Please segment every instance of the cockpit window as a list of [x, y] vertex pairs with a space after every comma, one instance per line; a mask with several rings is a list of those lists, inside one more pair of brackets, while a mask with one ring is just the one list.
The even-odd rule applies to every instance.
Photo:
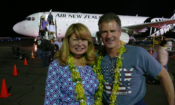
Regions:
[[32, 17], [32, 21], [36, 20], [34, 19], [36, 18]]
[[31, 19], [31, 17], [28, 17], [25, 19], [30, 21]]

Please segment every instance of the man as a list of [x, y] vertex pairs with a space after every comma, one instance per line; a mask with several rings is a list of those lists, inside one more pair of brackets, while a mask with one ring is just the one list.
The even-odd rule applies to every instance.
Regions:
[[144, 74], [154, 77], [158, 76], [159, 78], [169, 105], [174, 105], [174, 89], [173, 84], [170, 77], [168, 73], [162, 65], [151, 56], [147, 51], [140, 47], [128, 46], [130, 45], [124, 45], [125, 49], [126, 47], [126, 52], [124, 52], [120, 58], [115, 57], [119, 55], [118, 51], [122, 45], [120, 42], [121, 30], [121, 23], [120, 18], [116, 15], [112, 13], [108, 13], [101, 16], [98, 23], [100, 34], [100, 36], [105, 46], [103, 50], [103, 57], [101, 60], [101, 71], [105, 80], [104, 86], [103, 99], [103, 104], [108, 105], [109, 103], [113, 103], [109, 99], [113, 90], [115, 85], [112, 84], [116, 83], [114, 80], [114, 70], [119, 64], [120, 63], [116, 63], [117, 59], [121, 59], [121, 57], [123, 57], [122, 62], [122, 68], [119, 69], [119, 79], [118, 79], [120, 83], [118, 83], [119, 89], [117, 92], [118, 94], [116, 100], [118, 101], [118, 105], [146, 105], [143, 100], [144, 96], [145, 96], [146, 90], [145, 78]]
[[42, 52], [42, 66], [43, 68], [47, 68], [49, 65], [49, 51], [51, 51], [51, 44], [49, 40], [46, 40], [46, 36], [44, 36], [42, 42], [41, 43], [41, 47], [40, 45]]
[[53, 16], [50, 11], [50, 15], [49, 13], [48, 18], [47, 20], [50, 24], [51, 20], [53, 20]]
[[41, 49], [40, 48], [41, 43], [40, 36], [37, 36], [37, 41], [36, 39], [35, 45], [37, 45], [37, 48], [38, 58], [41, 59], [42, 53]]
[[[58, 41], [54, 41], [54, 44], [58, 45], [59, 50], [60, 50], [63, 42], [62, 43], [62, 38], [59, 38]], [[54, 38], [54, 40], [55, 40], [55, 39]]]

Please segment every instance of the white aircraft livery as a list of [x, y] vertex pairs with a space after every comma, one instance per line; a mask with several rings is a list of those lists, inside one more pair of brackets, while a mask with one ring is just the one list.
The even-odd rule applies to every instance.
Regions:
[[[138, 16], [125, 16], [117, 15], [120, 17], [122, 26], [122, 31], [121, 40], [122, 40], [127, 43], [128, 43], [129, 39], [129, 35], [137, 35], [137, 34], [145, 32], [150, 28], [150, 35], [147, 36], [157, 36], [162, 35], [169, 31], [174, 29], [175, 25], [175, 12], [171, 18], [153, 18]], [[53, 20], [56, 25], [56, 33], [58, 38], [63, 37], [64, 37], [67, 29], [71, 24], [76, 23], [81, 23], [87, 26], [89, 29], [91, 33], [92, 37], [96, 37], [96, 33], [98, 32], [98, 21], [102, 14], [96, 14], [78, 13], [58, 12], [53, 12], [51, 11], [49, 12], [45, 12], [45, 20], [47, 20], [47, 18], [50, 12], [53, 15]], [[17, 33], [22, 35], [35, 37], [39, 35], [40, 17], [41, 17], [43, 13], [41, 12], [37, 13], [35, 13], [28, 16], [27, 16], [26, 20], [24, 20], [18, 23], [13, 26], [13, 30]]]

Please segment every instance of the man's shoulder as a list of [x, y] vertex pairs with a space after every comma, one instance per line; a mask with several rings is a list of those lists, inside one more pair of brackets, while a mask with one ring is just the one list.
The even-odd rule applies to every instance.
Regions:
[[128, 51], [137, 52], [141, 52], [146, 50], [142, 47], [137, 46], [125, 45], [126, 50]]
[[54, 44], [58, 44], [60, 42], [56, 41], [55, 40]]
[[41, 42], [43, 40], [36, 40], [36, 42]]

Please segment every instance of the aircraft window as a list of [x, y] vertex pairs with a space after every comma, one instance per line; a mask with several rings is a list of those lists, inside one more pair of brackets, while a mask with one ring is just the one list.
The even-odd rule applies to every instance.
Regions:
[[32, 21], [36, 20], [34, 19], [36, 18], [32, 17]]
[[26, 20], [31, 20], [31, 17], [27, 17]]

